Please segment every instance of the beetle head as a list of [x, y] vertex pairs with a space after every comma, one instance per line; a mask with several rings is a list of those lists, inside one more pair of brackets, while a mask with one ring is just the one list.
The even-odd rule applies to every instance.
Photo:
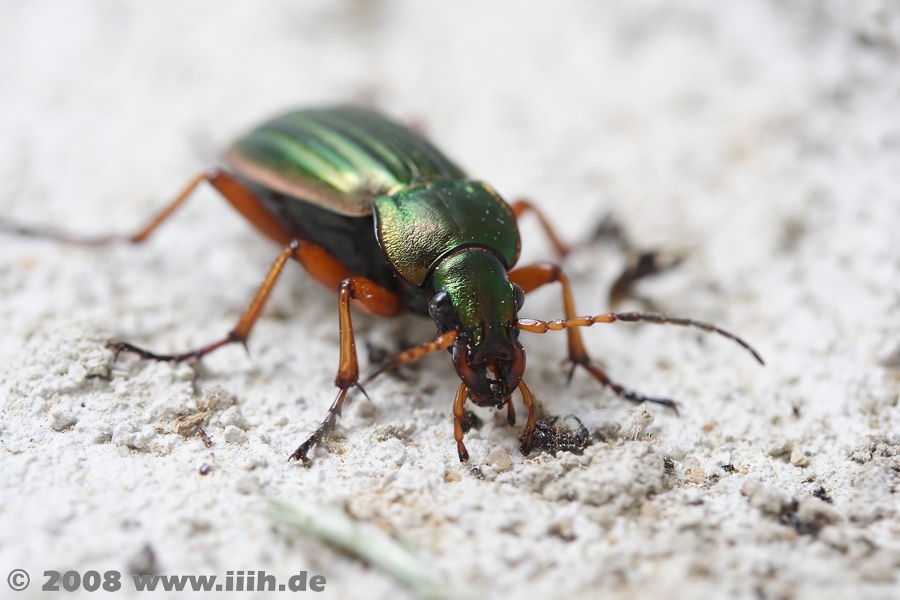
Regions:
[[457, 373], [468, 388], [474, 401], [480, 405], [502, 406], [518, 386], [525, 371], [525, 352], [518, 340], [517, 313], [524, 300], [524, 294], [519, 286], [509, 281], [505, 267], [493, 252], [477, 248], [467, 248], [443, 260], [434, 271], [430, 284], [432, 294], [429, 301], [429, 312], [441, 332], [454, 329], [460, 333], [449, 350]]

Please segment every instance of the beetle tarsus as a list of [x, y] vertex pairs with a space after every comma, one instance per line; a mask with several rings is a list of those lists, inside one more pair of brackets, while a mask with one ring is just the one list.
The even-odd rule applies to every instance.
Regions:
[[573, 361], [573, 365], [582, 367], [588, 371], [593, 377], [603, 385], [611, 390], [618, 396], [630, 401], [637, 403], [642, 403], [646, 402], [658, 404], [665, 406], [673, 410], [677, 416], [679, 414], [678, 405], [674, 400], [667, 398], [647, 396], [623, 386], [613, 381], [599, 368], [589, 362], [583, 362]]
[[191, 358], [195, 358], [198, 352], [196, 351], [175, 355], [162, 355], [151, 352], [129, 343], [120, 341], [109, 341], [106, 346], [109, 349], [114, 351], [113, 362], [117, 362], [121, 353], [125, 352], [135, 354], [141, 358], [146, 359], [164, 362], [174, 362], [178, 363]]
[[308, 451], [320, 441], [313, 435], [296, 449], [288, 458], [289, 461], [297, 461], [302, 462], [304, 466], [308, 466], [311, 464], [311, 460], [308, 456]]
[[162, 362], [169, 362], [180, 363], [189, 360], [199, 360], [204, 356], [217, 349], [225, 345], [239, 341], [244, 342], [230, 334], [227, 337], [220, 340], [197, 349], [182, 353], [176, 354], [160, 354], [154, 353], [129, 343], [120, 341], [111, 341], [107, 343], [106, 347], [114, 352], [113, 362], [116, 362], [122, 352], [128, 352], [137, 355], [142, 358]]
[[308, 454], [311, 449], [320, 443], [327, 433], [334, 430], [337, 420], [341, 415], [343, 403], [347, 395], [349, 388], [353, 386], [360, 387], [355, 382], [352, 386], [340, 387], [338, 394], [332, 405], [329, 409], [328, 414], [313, 434], [305, 441], [290, 455], [288, 460], [296, 460], [301, 462], [306, 466], [310, 466], [312, 461]]
[[67, 244], [86, 246], [100, 246], [131, 241], [129, 237], [118, 234], [94, 236], [79, 236], [49, 228], [41, 228], [22, 225], [4, 220], [0, 220], [0, 232], [8, 233], [20, 236], [55, 241]]
[[468, 462], [469, 458], [469, 455], [465, 446], [462, 441], [457, 442], [458, 448], [458, 454], [460, 462], [463, 463]]
[[533, 440], [534, 436], [533, 432], [531, 432], [526, 434], [525, 438], [520, 446], [520, 451], [523, 456], [528, 456], [533, 448]]

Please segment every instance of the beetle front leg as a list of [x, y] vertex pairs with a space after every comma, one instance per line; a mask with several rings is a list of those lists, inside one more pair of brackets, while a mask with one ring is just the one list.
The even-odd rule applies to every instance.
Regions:
[[523, 441], [520, 450], [522, 454], [527, 456], [533, 447], [536, 428], [535, 409], [535, 404], [533, 396], [524, 381], [520, 381], [518, 386], [523, 398], [523, 403], [528, 410], [528, 414]]
[[332, 430], [341, 414], [342, 406], [349, 389], [359, 385], [359, 368], [350, 309], [351, 301], [376, 314], [388, 315], [399, 313], [402, 309], [402, 302], [397, 295], [367, 278], [357, 276], [344, 279], [339, 285], [339, 308], [340, 352], [338, 372], [335, 378], [335, 386], [339, 388], [339, 392], [326, 417], [314, 433], [290, 455], [289, 460], [298, 460], [308, 465], [311, 461], [308, 455], [309, 451], [322, 440], [327, 433]]
[[[573, 364], [569, 374], [570, 380], [577, 367], [581, 366], [599, 382], [613, 391], [616, 395], [637, 403], [648, 402], [664, 405], [677, 411], [677, 404], [672, 400], [667, 398], [649, 397], [629, 389], [613, 381], [598, 367], [592, 363], [586, 350], [579, 330], [575, 328], [566, 328], [568, 347], [568, 360]], [[548, 262], [541, 262], [513, 270], [508, 274], [509, 280], [519, 285], [526, 294], [549, 283], [559, 282], [562, 287], [564, 314], [567, 319], [575, 317], [576, 313], [570, 282], [559, 266]]]
[[466, 401], [468, 397], [469, 391], [465, 383], [461, 383], [458, 389], [456, 397], [453, 405], [454, 425], [454, 437], [457, 443], [458, 453], [460, 462], [467, 462], [469, 459], [469, 455], [463, 441], [464, 434], [468, 427], [467, 418], [465, 414], [464, 407]]

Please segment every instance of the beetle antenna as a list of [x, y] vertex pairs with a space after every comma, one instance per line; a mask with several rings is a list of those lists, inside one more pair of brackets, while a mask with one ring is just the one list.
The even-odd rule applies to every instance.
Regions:
[[695, 328], [720, 335], [733, 341], [752, 354], [761, 365], [765, 364], [760, 354], [744, 340], [737, 336], [710, 323], [677, 317], [670, 317], [665, 315], [653, 313], [623, 312], [625, 313], [609, 313], [595, 316], [575, 317], [567, 319], [558, 319], [550, 321], [543, 321], [535, 319], [519, 318], [516, 324], [519, 329], [533, 333], [543, 334], [549, 331], [560, 331], [575, 327], [588, 327], [598, 323], [631, 322], [645, 322], [657, 324], [670, 324]]

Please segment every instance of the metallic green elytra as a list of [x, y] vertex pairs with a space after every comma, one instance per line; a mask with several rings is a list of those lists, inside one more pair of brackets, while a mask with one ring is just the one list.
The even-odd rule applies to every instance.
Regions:
[[354, 107], [340, 107], [328, 109], [309, 109], [288, 113], [263, 124], [235, 142], [226, 158], [241, 175], [282, 194], [315, 203], [331, 211], [348, 216], [371, 215], [371, 200], [376, 196], [395, 193], [418, 182], [465, 179], [463, 171], [420, 135], [371, 111]]

